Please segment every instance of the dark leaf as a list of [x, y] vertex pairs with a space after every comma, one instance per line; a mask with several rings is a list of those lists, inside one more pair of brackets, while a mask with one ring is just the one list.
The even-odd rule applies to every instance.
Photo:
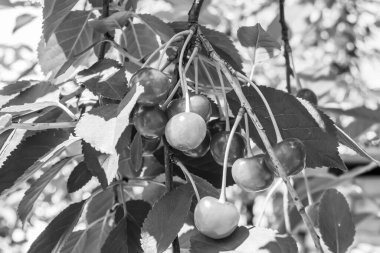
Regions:
[[370, 121], [374, 123], [380, 123], [380, 109], [375, 110], [368, 108], [364, 106], [360, 106], [362, 107], [357, 107], [346, 110], [338, 108], [330, 108], [326, 107], [322, 108], [322, 110], [336, 114], [340, 115], [344, 115], [353, 117], [357, 119], [365, 120]]
[[96, 19], [91, 20], [89, 21], [89, 25], [97, 32], [102, 34], [107, 32], [111, 32], [115, 30], [116, 29], [122, 29], [128, 22], [129, 18], [133, 17], [132, 16], [131, 12], [125, 11], [119, 11], [112, 14], [106, 18]]
[[124, 216], [118, 223], [116, 227], [112, 230], [104, 244], [101, 251], [103, 253], [115, 253], [134, 252], [138, 253], [142, 251], [140, 244], [140, 233], [142, 224], [150, 209], [150, 205], [146, 202], [139, 200], [134, 200], [126, 202], [127, 212], [127, 216]]
[[339, 192], [335, 189], [329, 189], [325, 191], [322, 197], [319, 210], [319, 226], [321, 235], [323, 240], [332, 252], [337, 253], [342, 253], [346, 252], [348, 248], [353, 242], [355, 234], [355, 228], [349, 206], [344, 196]]
[[274, 57], [280, 54], [281, 50], [281, 45], [264, 30], [259, 23], [254, 26], [245, 26], [238, 28], [237, 35], [241, 45], [248, 48], [252, 48], [252, 52], [251, 58], [253, 62], [258, 63]]
[[77, 243], [84, 232], [84, 230], [78, 230], [76, 231], [71, 233], [67, 240], [66, 241], [60, 252], [61, 253], [72, 253], [72, 251], [76, 244]]
[[135, 171], [140, 171], [142, 165], [143, 159], [142, 154], [143, 156], [143, 145], [141, 135], [138, 133], [136, 133], [131, 144], [131, 149], [130, 147], [131, 153], [131, 163], [132, 169], [133, 167]]
[[[340, 168], [342, 171], [348, 170], [339, 156], [337, 148], [338, 144], [336, 134], [336, 130], [332, 121], [324, 114], [307, 102], [299, 100], [293, 96], [279, 90], [262, 86], [258, 86], [267, 100], [276, 120], [283, 138], [298, 138], [305, 144], [306, 150], [306, 166], [312, 168], [323, 166]], [[272, 145], [276, 143], [274, 128], [267, 111], [261, 99], [255, 90], [251, 87], [243, 87], [243, 92], [249, 101], [255, 113], [258, 117]], [[232, 91], [227, 94], [227, 98], [232, 112], [236, 115], [240, 107], [240, 103], [234, 91]], [[250, 130], [251, 136], [261, 149], [266, 150], [253, 124], [250, 122]]]
[[0, 171], [0, 194], [5, 190], [11, 187], [19, 177], [21, 177], [28, 168], [42, 156], [54, 147], [65, 140], [69, 138], [69, 132], [62, 130], [47, 130], [25, 139], [18, 147], [17, 149], [12, 152], [10, 157], [5, 161]]
[[220, 191], [218, 190], [207, 181], [204, 179], [195, 175], [192, 175], [193, 178], [197, 187], [199, 194], [201, 198], [208, 196], [211, 196], [217, 198], [220, 196]]
[[32, 85], [33, 85], [33, 82], [29, 81], [17, 81], [17, 82], [9, 84], [3, 87], [0, 91], [0, 95], [7, 96], [15, 94], [20, 92], [28, 88]]
[[87, 208], [86, 217], [87, 223], [90, 224], [104, 216], [107, 212], [112, 206], [114, 202], [114, 194], [112, 189], [107, 189], [98, 194], [90, 200]]
[[103, 0], [89, 0], [89, 1], [92, 5], [94, 7], [102, 7], [103, 5]]
[[67, 189], [69, 193], [72, 193], [80, 189], [88, 183], [91, 179], [93, 175], [92, 174], [88, 169], [85, 163], [86, 162], [80, 162], [73, 170], [70, 175], [67, 182]]
[[221, 240], [214, 240], [199, 233], [191, 238], [191, 247], [190, 249], [191, 253], [211, 253], [228, 252], [251, 253], [253, 252], [258, 253], [293, 253], [298, 252], [297, 244], [294, 239], [290, 236], [278, 234], [276, 231], [264, 228], [256, 227], [249, 229], [242, 227], [238, 227], [230, 236]]
[[23, 198], [21, 201], [17, 210], [19, 216], [22, 223], [24, 224], [33, 208], [34, 204], [42, 192], [45, 188], [50, 182], [59, 172], [71, 159], [70, 158], [66, 158], [57, 163], [47, 170], [41, 177], [34, 181], [30, 187], [25, 193]]
[[142, 248], [145, 253], [160, 253], [166, 250], [177, 235], [184, 223], [191, 205], [192, 199], [194, 193], [190, 184], [185, 184], [168, 193], [154, 205], [144, 222], [141, 234], [141, 240]]
[[47, 42], [51, 36], [56, 30], [58, 27], [63, 21], [65, 17], [69, 14], [71, 10], [75, 5], [78, 1], [79, 0], [52, 0], [48, 1], [44, 1], [43, 16], [43, 32], [46, 43]]
[[58, 253], [69, 236], [72, 230], [78, 221], [82, 213], [85, 201], [81, 201], [70, 205], [57, 216], [53, 219], [45, 229], [32, 244], [27, 253]]
[[[131, 55], [138, 59], [140, 59], [150, 54], [159, 47], [158, 42], [156, 38], [156, 34], [144, 24], [133, 24], [136, 34], [133, 30], [132, 25], [130, 25], [125, 29], [124, 34], [127, 41], [125, 42], [124, 36], [122, 37], [121, 44]], [[126, 65], [127, 70], [132, 73], [141, 68], [135, 64], [129, 61]]]
[[77, 76], [77, 80], [88, 88], [92, 92], [97, 95], [101, 95], [104, 97], [112, 99], [121, 100], [125, 95], [127, 91], [127, 80], [125, 76], [125, 71], [122, 67], [117, 61], [109, 59], [104, 59], [97, 62], [87, 69], [80, 71]]
[[32, 21], [36, 18], [36, 16], [29, 14], [22, 14], [16, 18], [16, 22], [12, 32], [14, 33], [19, 29], [26, 25]]
[[[58, 101], [59, 99], [59, 92], [58, 88], [49, 82], [42, 82], [29, 87], [28, 86], [30, 85], [23, 85], [16, 91], [22, 91], [20, 92], [21, 93], [2, 106], [5, 107], [17, 105], [22, 105], [28, 103], [33, 103], [37, 101], [37, 100], [42, 101], [40, 100], [47, 101]], [[12, 90], [8, 90], [8, 92], [13, 92]]]
[[172, 28], [167, 24], [157, 17], [149, 14], [138, 14], [141, 19], [158, 35], [159, 35], [162, 41], [167, 42], [170, 38], [174, 36], [175, 34]]
[[100, 163], [98, 159], [98, 158], [101, 154], [101, 153], [94, 149], [91, 145], [84, 141], [82, 141], [82, 150], [84, 157], [84, 161], [88, 169], [91, 173], [94, 176], [98, 179], [100, 183], [104, 190], [106, 188], [108, 184], [105, 172]]

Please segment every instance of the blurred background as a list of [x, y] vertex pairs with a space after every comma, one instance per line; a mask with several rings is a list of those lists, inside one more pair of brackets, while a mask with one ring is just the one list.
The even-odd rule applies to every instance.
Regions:
[[[294, 90], [302, 87], [312, 89], [319, 97], [319, 106], [353, 138], [361, 144], [375, 158], [380, 159], [380, 4], [380, 0], [285, 0], [286, 18], [290, 34], [290, 43], [293, 53], [295, 74], [291, 81]], [[45, 80], [46, 78], [38, 63], [37, 49], [42, 33], [42, 14], [41, 1], [0, 0], [0, 82], [4, 84], [22, 80]], [[72, 168], [67, 168], [47, 187], [38, 203], [30, 224], [23, 228], [17, 218], [16, 210], [24, 192], [18, 191], [0, 199], [0, 253], [17, 252], [25, 252], [33, 241], [52, 218], [56, 215], [72, 200], [81, 199], [94, 187], [95, 182], [91, 182], [83, 189], [69, 196], [66, 191], [66, 180]], [[237, 47], [244, 62], [244, 70], [248, 74], [252, 71], [251, 52], [246, 48], [241, 47], [237, 39], [237, 29], [241, 26], [252, 26], [258, 23], [281, 43], [279, 18], [278, 1], [266, 0], [247, 1], [243, 0], [206, 0], [200, 16], [201, 24], [229, 35]], [[376, 168], [371, 172], [340, 185], [339, 189], [348, 199], [357, 227], [355, 242], [349, 251], [353, 253], [366, 252], [371, 253], [380, 252], [380, 192], [378, 186], [380, 182], [380, 169]], [[168, 0], [164, 1], [140, 0], [137, 4], [137, 12], [154, 14], [166, 21], [186, 20], [192, 1], [188, 0]], [[285, 90], [284, 58], [280, 55], [275, 58], [255, 65], [253, 79], [259, 84]], [[247, 193], [234, 186], [229, 188], [229, 196], [242, 211], [241, 225], [254, 224], [265, 197], [263, 193]], [[282, 216], [282, 195], [280, 190], [269, 206], [263, 221], [267, 226], [281, 230]], [[351, 170], [369, 163], [347, 148], [339, 147], [343, 158]], [[316, 170], [308, 170], [308, 176], [323, 180], [334, 177], [338, 172], [324, 168]], [[86, 1], [80, 0], [75, 8], [82, 9], [91, 7]], [[307, 253], [307, 246], [312, 244], [306, 236], [302, 250]], [[301, 236], [304, 230], [301, 225], [295, 224], [296, 230]], [[5, 98], [0, 97], [0, 105], [5, 103]]]

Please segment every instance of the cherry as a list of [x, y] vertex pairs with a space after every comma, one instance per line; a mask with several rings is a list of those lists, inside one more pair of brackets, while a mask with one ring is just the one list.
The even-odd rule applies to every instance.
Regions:
[[[200, 95], [193, 95], [191, 96], [190, 97], [190, 111], [198, 114], [207, 122], [210, 118], [212, 111], [211, 103], [209, 101], [206, 96]], [[182, 112], [185, 112], [186, 102], [185, 103], [185, 98], [179, 98], [171, 101], [168, 106], [166, 112], [168, 116], [169, 119], [173, 117], [173, 116]]]
[[[297, 174], [302, 171], [305, 167], [306, 163], [306, 154], [305, 147], [302, 141], [296, 138], [291, 138], [283, 140], [282, 142], [276, 144], [273, 148], [275, 154], [280, 163], [283, 167], [285, 171], [287, 176], [291, 176]], [[267, 167], [273, 171], [276, 176], [280, 176], [275, 168], [275, 167], [268, 154], [267, 153], [264, 160]]]
[[131, 78], [130, 82], [132, 86], [138, 84], [144, 87], [144, 92], [140, 96], [136, 102], [143, 105], [156, 105], [166, 99], [167, 96], [170, 89], [170, 82], [168, 77], [162, 72], [156, 69], [152, 68], [142, 68], [135, 73]]
[[194, 219], [195, 225], [200, 232], [205, 235], [211, 238], [216, 239], [221, 239], [226, 237], [230, 235], [236, 228], [238, 224], [240, 216], [238, 211], [236, 207], [231, 203], [227, 202], [222, 203], [217, 199], [211, 196], [207, 196], [202, 198], [198, 203], [195, 208], [194, 213]]
[[160, 137], [154, 138], [147, 138], [142, 136], [143, 150], [145, 154], [150, 154], [154, 152], [158, 147], [160, 145], [161, 139]]
[[182, 112], [172, 117], [167, 124], [165, 128], [165, 135], [168, 142], [171, 146], [181, 151], [186, 151], [191, 150], [197, 148], [201, 144], [204, 139], [206, 135], [206, 124], [202, 117], [195, 113], [191, 112]]
[[232, 176], [237, 185], [243, 189], [247, 191], [260, 191], [268, 188], [272, 184], [274, 180], [274, 176], [273, 172], [268, 169], [264, 163], [264, 159], [265, 155], [261, 153], [261, 155], [254, 156], [249, 158], [241, 158], [235, 161], [233, 165], [231, 170]]
[[194, 149], [182, 152], [186, 155], [192, 157], [202, 157], [208, 152], [210, 148], [210, 144], [211, 138], [210, 133], [207, 131], [206, 135], [204, 139], [200, 145]]
[[[223, 165], [224, 161], [224, 156], [230, 132], [226, 131], [222, 131], [214, 135], [211, 140], [210, 149], [212, 155], [214, 159], [219, 165]], [[234, 136], [233, 136], [228, 157], [228, 166], [232, 166], [235, 161], [240, 158], [244, 157], [246, 152], [246, 146], [244, 137], [240, 134], [235, 132]]]
[[[218, 133], [226, 130], [226, 121], [223, 119], [214, 119], [208, 123], [208, 128], [212, 136]], [[231, 127], [234, 123], [235, 119], [233, 118], [229, 118], [230, 123]], [[239, 132], [240, 131], [240, 127], [238, 126], [239, 127], [235, 130]]]
[[149, 138], [155, 138], [159, 137], [163, 135], [165, 131], [165, 126], [168, 120], [166, 114], [161, 110], [157, 107], [147, 106], [139, 106], [134, 114], [133, 121], [137, 131], [143, 136]]
[[318, 101], [318, 99], [316, 95], [313, 91], [309, 89], [303, 88], [298, 91], [296, 96], [300, 98], [304, 99], [311, 103], [315, 105], [317, 105]]

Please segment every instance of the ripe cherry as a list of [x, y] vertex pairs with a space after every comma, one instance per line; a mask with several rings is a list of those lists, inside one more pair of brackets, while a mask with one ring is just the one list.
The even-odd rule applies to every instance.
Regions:
[[303, 88], [298, 91], [296, 96], [300, 98], [304, 99], [311, 103], [315, 105], [317, 105], [318, 101], [318, 99], [316, 95], [313, 91], [309, 89]]
[[[190, 111], [198, 114], [207, 122], [210, 118], [212, 111], [211, 103], [209, 101], [206, 96], [200, 95], [193, 95], [191, 96], [190, 97]], [[179, 98], [171, 101], [167, 108], [166, 112], [168, 116], [169, 119], [173, 117], [173, 116], [182, 112], [185, 112], [186, 105], [185, 98]]]
[[154, 152], [158, 147], [160, 145], [161, 139], [160, 137], [154, 138], [147, 138], [142, 136], [143, 150], [144, 154], [150, 154]]
[[195, 113], [191, 112], [184, 112], [176, 115], [171, 118], [167, 124], [165, 128], [165, 135], [168, 142], [171, 146], [181, 151], [186, 151], [191, 150], [197, 148], [201, 144], [204, 139], [206, 135], [206, 124], [202, 117]]
[[198, 203], [195, 208], [194, 213], [194, 219], [195, 225], [200, 232], [205, 235], [211, 238], [216, 239], [221, 239], [226, 237], [230, 235], [236, 228], [238, 224], [240, 216], [238, 211], [236, 207], [231, 203], [227, 202], [222, 203], [217, 199], [211, 196], [207, 196], [202, 198]]
[[259, 155], [247, 158], [241, 158], [235, 161], [233, 165], [231, 170], [232, 176], [237, 185], [243, 189], [247, 191], [259, 191], [267, 189], [273, 182], [274, 178], [273, 172], [268, 169], [264, 163], [264, 159], [265, 155]]
[[206, 135], [204, 139], [200, 145], [194, 149], [182, 152], [186, 155], [190, 157], [202, 157], [209, 151], [210, 147], [211, 137], [209, 132], [207, 131]]
[[166, 99], [167, 96], [170, 89], [170, 82], [168, 77], [162, 72], [156, 69], [152, 68], [142, 68], [135, 73], [131, 78], [130, 82], [131, 86], [138, 84], [144, 87], [144, 92], [140, 96], [137, 101], [139, 104], [146, 105], [156, 105]]
[[[208, 123], [208, 128], [211, 134], [211, 136], [213, 136], [218, 133], [226, 130], [226, 121], [223, 119], [214, 119]], [[230, 123], [231, 127], [234, 123], [235, 119], [233, 118], [229, 118]], [[239, 127], [235, 130], [239, 132], [240, 131], [240, 127], [238, 126]]]
[[[227, 142], [230, 134], [231, 133], [227, 131], [223, 131], [214, 135], [211, 140], [210, 149], [212, 155], [214, 159], [219, 165], [223, 165], [224, 159], [224, 155], [226, 150]], [[234, 136], [233, 136], [229, 152], [228, 159], [228, 166], [232, 166], [236, 160], [245, 156], [246, 151], [245, 138], [240, 134], [235, 132]]]
[[[287, 176], [296, 175], [304, 169], [306, 165], [306, 151], [303, 142], [296, 138], [290, 138], [284, 140], [281, 142], [276, 144], [273, 148], [275, 154], [280, 163], [283, 167], [285, 171]], [[264, 159], [266, 166], [274, 172], [276, 176], [280, 176], [275, 168], [275, 167], [268, 154], [267, 154]]]
[[166, 114], [161, 110], [157, 107], [147, 106], [139, 106], [136, 110], [134, 114], [133, 121], [137, 131], [143, 136], [149, 138], [155, 138], [159, 137], [163, 135], [165, 131], [165, 126], [168, 120]]

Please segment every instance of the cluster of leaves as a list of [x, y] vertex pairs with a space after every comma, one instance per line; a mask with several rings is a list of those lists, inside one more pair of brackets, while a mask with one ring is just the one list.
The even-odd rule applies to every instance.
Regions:
[[[100, 185], [87, 199], [70, 205], [51, 222], [30, 247], [29, 252], [164, 252], [179, 233], [180, 246], [195, 252], [218, 252], [227, 250], [243, 252], [297, 252], [297, 246], [292, 236], [283, 236], [272, 229], [240, 227], [227, 239], [218, 241], [207, 238], [193, 228], [194, 193], [191, 184], [180, 182], [174, 190], [168, 192], [157, 177], [162, 176], [164, 159], [163, 148], [158, 150], [152, 155], [143, 155], [141, 135], [135, 133], [130, 124], [130, 116], [141, 90], [127, 86], [129, 75], [135, 72], [152, 53], [175, 34], [188, 28], [186, 22], [165, 22], [153, 15], [135, 13], [137, 1], [126, 1], [114, 6], [109, 17], [101, 19], [96, 8], [103, 6], [101, 1], [90, 0], [93, 9], [80, 10], [76, 8], [77, 0], [46, 1], [43, 10], [43, 35], [38, 49], [39, 62], [44, 73], [51, 77], [47, 82], [21, 81], [7, 85], [0, 92], [1, 96], [13, 96], [2, 106], [0, 117], [0, 194], [9, 194], [33, 177], [36, 171], [42, 171], [42, 175], [31, 183], [19, 205], [18, 214], [24, 224], [28, 222], [36, 201], [48, 184], [66, 166], [74, 167], [66, 184], [69, 193], [79, 190], [95, 177]], [[307, 168], [331, 167], [347, 170], [337, 150], [339, 143], [349, 146], [366, 158], [372, 158], [343, 132], [318, 108], [289, 94], [269, 87], [259, 86], [270, 106], [284, 138], [296, 137], [305, 143], [307, 155]], [[332, 252], [345, 252], [353, 241], [354, 227], [348, 204], [343, 196], [335, 190], [327, 190], [321, 196], [317, 213], [318, 226], [323, 240]], [[259, 63], [278, 55], [281, 47], [277, 40], [259, 25], [241, 27], [237, 32], [240, 45], [251, 51], [251, 61]], [[210, 154], [200, 158], [190, 158], [180, 154], [176, 154], [193, 175], [201, 196], [217, 196], [221, 178], [221, 167], [214, 162]], [[199, 26], [219, 55], [237, 71], [243, 72], [243, 61], [233, 43], [225, 34]], [[253, 89], [242, 84], [242, 88], [271, 142], [275, 143], [274, 129], [262, 100]], [[205, 67], [199, 69], [198, 79], [200, 87], [207, 95], [213, 92], [208, 73], [214, 81], [218, 79], [217, 69], [209, 62], [207, 51], [201, 51], [200, 58]], [[121, 33], [119, 43], [109, 42], [106, 58], [99, 58], [104, 33], [107, 40], [116, 35], [115, 30]], [[134, 185], [144, 186], [142, 195], [125, 198], [124, 192], [117, 191]], [[231, 111], [235, 116], [241, 105], [234, 91], [229, 91], [227, 98]], [[255, 127], [250, 123], [249, 128], [252, 139], [261, 150], [265, 149]], [[94, 103], [81, 100], [84, 89], [101, 98]], [[69, 94], [60, 93], [71, 81], [75, 87]], [[85, 229], [73, 230], [81, 220], [86, 224]], [[195, 71], [190, 69], [188, 77], [195, 82]], [[115, 179], [118, 175], [127, 178], [128, 182]], [[114, 57], [118, 53], [124, 58], [119, 61]], [[49, 126], [43, 131], [32, 127]], [[191, 228], [184, 232], [185, 224]]]

